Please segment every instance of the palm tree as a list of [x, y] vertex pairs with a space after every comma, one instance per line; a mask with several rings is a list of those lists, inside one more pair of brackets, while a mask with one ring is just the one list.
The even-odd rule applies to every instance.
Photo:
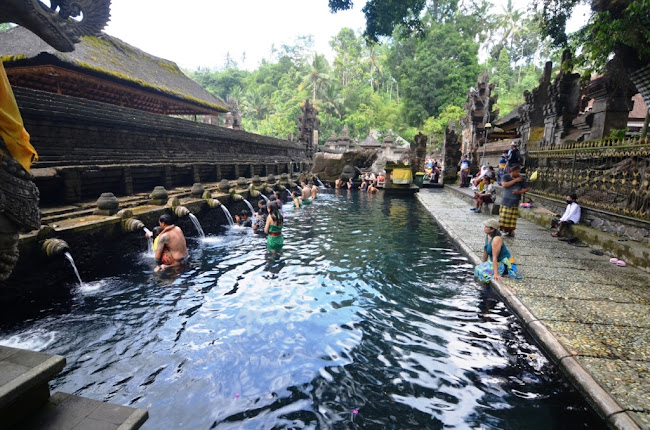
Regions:
[[344, 98], [342, 97], [340, 89], [337, 85], [332, 84], [327, 86], [323, 92], [321, 93], [322, 101], [321, 105], [324, 112], [335, 115], [341, 120], [342, 116], [344, 105]]
[[255, 118], [260, 120], [264, 118], [268, 110], [268, 102], [266, 98], [259, 89], [254, 89], [247, 92], [245, 98], [243, 102], [243, 107], [246, 113], [251, 115]]
[[326, 58], [323, 55], [315, 54], [308, 73], [303, 78], [302, 82], [299, 87], [300, 90], [311, 87], [312, 89], [312, 100], [316, 100], [318, 91], [322, 88], [326, 86], [330, 79], [329, 73], [329, 65]]

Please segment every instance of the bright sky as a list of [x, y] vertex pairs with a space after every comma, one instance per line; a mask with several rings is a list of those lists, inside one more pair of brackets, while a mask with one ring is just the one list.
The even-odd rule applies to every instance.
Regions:
[[[111, 5], [111, 20], [104, 31], [148, 53], [177, 63], [181, 68], [193, 70], [200, 66], [214, 69], [223, 66], [227, 53], [243, 68], [252, 69], [257, 67], [262, 58], [268, 58], [273, 44], [277, 48], [284, 44], [292, 45], [298, 36], [313, 35], [316, 51], [330, 57], [329, 40], [345, 27], [361, 31], [365, 26], [365, 20], [361, 9], [365, 1], [357, 0], [353, 10], [331, 14], [326, 0], [241, 0], [237, 1], [211, 0], [112, 0]], [[241, 61], [243, 52], [246, 56], [245, 64]]]
[[[227, 2], [223, 0], [137, 0], [112, 0], [111, 20], [104, 31], [148, 53], [177, 63], [182, 69], [193, 70], [199, 67], [214, 69], [223, 67], [228, 52], [240, 68], [254, 70], [263, 58], [269, 58], [272, 46], [279, 48], [282, 44], [292, 45], [298, 36], [313, 35], [316, 51], [327, 56], [330, 61], [334, 58], [328, 42], [343, 28], [348, 27], [360, 32], [365, 28], [365, 19], [361, 10], [366, 0], [355, 0], [353, 10], [330, 14], [327, 0], [244, 0]], [[494, 7], [493, 12], [501, 13], [507, 0], [492, 0]], [[515, 7], [523, 11], [528, 7], [528, 0], [513, 0]], [[584, 21], [588, 7], [577, 14], [578, 21]], [[569, 28], [581, 26], [570, 23]], [[246, 59], [242, 62], [244, 52]]]

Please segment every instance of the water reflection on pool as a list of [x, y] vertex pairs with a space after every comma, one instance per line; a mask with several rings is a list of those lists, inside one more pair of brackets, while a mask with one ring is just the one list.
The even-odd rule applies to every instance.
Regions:
[[35, 349], [66, 356], [68, 364], [52, 389], [150, 410], [145, 429], [306, 428], [499, 429], [604, 428], [601, 421], [532, 344], [504, 305], [472, 281], [471, 267], [415, 199], [395, 199], [345, 192], [321, 195], [314, 205], [298, 210], [286, 208], [285, 247], [280, 259], [267, 256], [264, 239], [237, 227], [210, 234], [203, 240], [191, 239], [192, 268], [180, 276], [152, 274], [153, 260], [145, 254], [127, 255], [115, 277], [77, 286], [70, 303], [62, 303], [42, 311], [40, 317], [2, 328], [0, 344]]

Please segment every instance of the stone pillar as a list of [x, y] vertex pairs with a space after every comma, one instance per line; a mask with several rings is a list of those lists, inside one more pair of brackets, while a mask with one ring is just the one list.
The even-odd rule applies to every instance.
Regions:
[[196, 164], [192, 166], [193, 174], [193, 179], [195, 183], [201, 183], [200, 172], [199, 166], [197, 166]]
[[442, 184], [454, 184], [459, 178], [458, 172], [459, 168], [458, 164], [462, 156], [461, 149], [461, 143], [455, 128], [455, 122], [451, 120], [445, 132], [445, 136], [443, 144], [443, 149], [444, 171], [442, 179]]
[[248, 177], [250, 177], [254, 176], [255, 172], [254, 164], [250, 163], [252, 164], [249, 164], [249, 173]]
[[81, 174], [78, 170], [74, 169], [66, 169], [59, 172], [63, 179], [63, 188], [64, 186], [63, 198], [65, 203], [72, 203], [77, 202], [81, 200]]
[[613, 129], [625, 129], [627, 126], [627, 122], [632, 102], [631, 97], [627, 95], [621, 90], [612, 91], [606, 87], [603, 87], [591, 92], [590, 96], [594, 97], [594, 101], [591, 112], [593, 119], [589, 139], [594, 140], [599, 140], [608, 136]]
[[164, 185], [163, 186], [167, 189], [171, 189], [173, 188], [172, 175], [172, 166], [165, 165], [163, 171], [163, 176], [161, 180]]
[[236, 164], [234, 166], [234, 176], [236, 177], [240, 177], [240, 165]]
[[134, 193], [133, 188], [133, 181], [131, 169], [129, 166], [125, 166], [124, 168], [123, 166], [122, 185], [122, 189], [124, 194], [127, 195], [131, 195]]
[[216, 181], [219, 181], [225, 178], [222, 177], [222, 167], [220, 164], [216, 164], [218, 165], [215, 165], [216, 175]]

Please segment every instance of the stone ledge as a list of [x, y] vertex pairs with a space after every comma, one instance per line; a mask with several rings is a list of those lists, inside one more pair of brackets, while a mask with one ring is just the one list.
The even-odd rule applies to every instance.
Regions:
[[103, 402], [65, 393], [58, 392], [53, 395], [42, 409], [38, 411], [28, 420], [21, 425], [21, 429], [26, 430], [57, 429], [55, 430], [94, 429], [136, 430], [148, 419], [148, 411]]
[[[646, 271], [650, 271], [650, 247], [640, 242], [625, 238], [609, 233], [601, 231], [586, 225], [578, 224], [571, 226], [571, 234], [582, 242], [594, 248], [602, 250], [606, 254], [625, 260], [628, 264]], [[528, 209], [520, 208], [519, 213], [520, 217], [548, 229], [551, 234], [550, 223], [552, 216], [552, 212], [542, 207], [534, 208]], [[460, 188], [456, 185], [450, 185], [445, 189], [453, 191], [456, 196], [461, 197], [473, 203], [473, 191], [467, 188]], [[501, 201], [498, 197], [497, 203]]]
[[4, 408], [16, 401], [24, 393], [39, 385], [46, 384], [63, 370], [66, 362], [65, 357], [54, 355], [50, 355], [32, 351], [2, 346], [0, 346], [0, 396], [0, 408]]

